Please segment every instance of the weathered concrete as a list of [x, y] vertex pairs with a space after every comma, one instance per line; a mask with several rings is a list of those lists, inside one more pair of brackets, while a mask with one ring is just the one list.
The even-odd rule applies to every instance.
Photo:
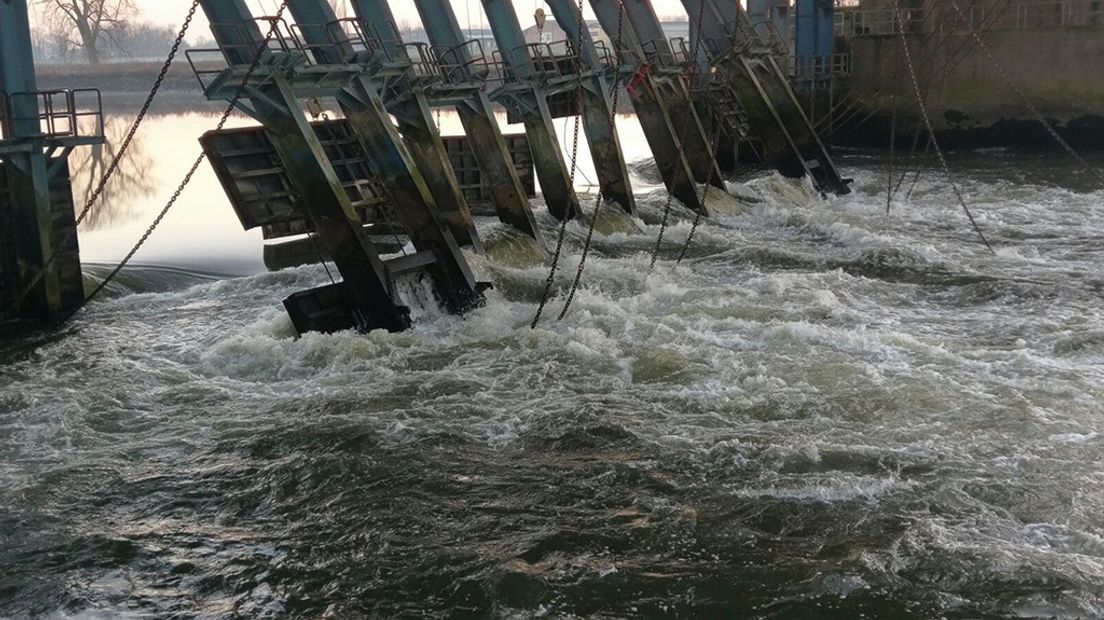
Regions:
[[[1018, 95], [1011, 89], [970, 33], [961, 25], [954, 31], [906, 35], [928, 99], [929, 112], [941, 143], [949, 147], [1027, 146], [1044, 147], [1057, 146]], [[1024, 95], [1049, 119], [1066, 139], [1079, 148], [1104, 148], [1104, 80], [1099, 76], [1104, 63], [1104, 24], [1060, 27], [982, 30], [981, 37]], [[852, 74], [837, 96], [837, 101], [849, 94], [859, 102], [851, 120], [838, 127], [833, 139], [838, 145], [885, 146], [888, 142], [895, 87], [899, 109], [898, 131], [911, 135], [922, 121], [897, 34], [855, 36], [849, 40], [852, 57]]]

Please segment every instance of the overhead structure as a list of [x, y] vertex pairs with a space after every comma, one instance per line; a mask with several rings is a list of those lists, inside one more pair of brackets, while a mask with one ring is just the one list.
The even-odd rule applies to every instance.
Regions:
[[727, 123], [731, 133], [746, 132], [761, 143], [764, 159], [786, 176], [797, 177], [808, 176], [819, 190], [826, 193], [845, 194], [849, 192], [849, 181], [842, 178], [831, 156], [796, 97], [786, 74], [780, 67], [770, 40], [755, 29], [746, 12], [737, 3], [726, 0], [682, 0], [692, 22], [702, 24], [701, 35], [710, 56], [711, 79], [704, 92], [726, 102], [722, 110], [730, 106], [739, 110], [739, 123]]
[[[571, 52], [570, 63], [581, 74], [572, 78], [578, 85], [581, 121], [598, 177], [599, 189], [605, 201], [618, 204], [630, 215], [636, 215], [636, 203], [621, 143], [615, 124], [610, 122], [616, 112], [612, 97], [612, 87], [621, 87], [619, 62], [614, 56], [619, 43], [615, 38], [611, 47], [603, 46], [600, 51], [585, 21], [581, 20], [576, 0], [545, 0], [566, 37], [565, 45]], [[557, 58], [557, 65], [564, 66], [565, 62]]]
[[440, 23], [436, 36], [441, 45], [433, 50], [423, 43], [409, 43], [404, 41], [387, 0], [349, 0], [357, 17], [347, 20], [372, 49], [365, 77], [375, 83], [387, 108], [396, 119], [409, 147], [420, 159], [432, 159], [430, 176], [452, 176], [452, 171], [439, 169], [435, 161], [444, 145], [432, 121], [433, 108], [451, 108], [458, 112], [468, 138], [467, 143], [478, 164], [480, 176], [499, 219], [535, 239], [538, 247], [543, 247], [540, 232], [528, 201], [528, 191], [518, 173], [519, 167], [495, 118], [492, 106], [485, 92], [485, 75], [481, 75], [470, 54], [469, 45], [449, 24]]
[[[312, 235], [340, 272], [343, 281], [294, 296], [284, 302], [299, 330], [344, 328], [403, 330], [410, 325], [409, 310], [396, 293], [395, 278], [416, 271], [432, 277], [435, 291], [448, 311], [461, 312], [482, 302], [481, 285], [476, 282], [449, 224], [458, 225], [443, 214], [373, 84], [364, 77], [367, 67], [359, 62], [330, 63], [342, 55], [342, 46], [334, 42], [313, 46], [309, 53], [298, 44], [285, 23], [274, 18], [254, 19], [243, 0], [204, 0], [200, 1], [227, 66], [204, 86], [208, 99], [232, 101], [263, 125], [288, 182], [295, 211], [305, 216]], [[303, 102], [310, 98], [336, 98], [350, 114], [347, 121], [366, 152], [373, 154], [368, 163], [393, 200], [367, 223], [358, 215], [326, 151], [326, 147], [306, 117]], [[384, 261], [365, 227], [393, 219], [414, 245], [416, 254]], [[266, 204], [260, 203], [260, 213], [238, 213], [244, 222], [270, 220], [293, 214], [265, 212]], [[299, 8], [315, 8], [305, 3]]]
[[624, 77], [624, 83], [657, 165], [668, 191], [690, 209], [708, 215], [708, 210], [698, 187], [699, 182], [721, 185], [720, 173], [709, 154], [711, 150], [696, 112], [690, 103], [681, 68], [657, 66], [645, 51], [645, 46], [629, 18], [627, 8], [620, 0], [591, 0], [591, 4], [603, 29], [613, 41], [621, 40], [622, 52], [617, 62]]
[[99, 91], [94, 89], [62, 90], [40, 90], [37, 85], [26, 0], [0, 0], [0, 323], [48, 323], [68, 316], [85, 302], [68, 159], [74, 148], [103, 143], [103, 118]]

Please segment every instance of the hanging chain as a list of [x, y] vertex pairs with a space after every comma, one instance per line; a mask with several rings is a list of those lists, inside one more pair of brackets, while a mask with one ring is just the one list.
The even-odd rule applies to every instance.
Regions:
[[105, 190], [108, 183], [117, 170], [145, 118], [165, 79], [177, 55], [197, 11], [199, 4], [199, 0], [193, 0], [182, 26], [174, 41], [169, 53], [158, 74], [151, 90], [124, 139], [119, 150], [95, 189], [89, 197], [75, 223], [79, 226], [89, 214], [92, 207], [97, 201]]
[[[117, 171], [132, 142], [145, 119], [164, 82], [198, 10], [200, 0], [194, 0], [172, 45], [169, 53], [162, 65], [148, 94], [135, 119], [129, 128], [118, 150], [95, 188], [86, 200], [71, 229], [55, 247], [59, 248], [66, 247], [77, 234], [77, 229], [85, 220], [105, 190], [109, 182]], [[31, 291], [37, 286], [61, 252], [56, 249], [46, 259], [42, 265], [24, 286], [4, 315], [0, 315], [0, 320], [5, 320], [14, 316]]]
[[[563, 320], [570, 308], [580, 285], [593, 239], [593, 235], [600, 211], [604, 203], [603, 187], [599, 187], [595, 208], [590, 221], [580, 261], [568, 295], [562, 308], [557, 320]], [[614, 135], [616, 128], [616, 117], [620, 96], [621, 78], [620, 65], [621, 49], [623, 45], [624, 19], [623, 4], [619, 12], [614, 53], [617, 60], [617, 71], [612, 85], [611, 110], [607, 130], [607, 135]], [[580, 24], [586, 25], [582, 14], [582, 2], [580, 8], [578, 17]], [[580, 28], [580, 44], [577, 53], [581, 56], [582, 29]]]
[[[134, 246], [123, 259], [93, 291], [85, 299], [85, 303], [90, 302], [109, 285], [142, 247], [178, 200], [206, 157], [206, 152], [202, 152], [195, 160], [167, 203]], [[244, 94], [249, 81], [258, 68], [272, 38], [276, 33], [281, 19], [287, 7], [288, 0], [284, 0], [281, 5], [263, 42], [258, 45], [247, 71], [213, 132], [222, 131]]]
[[[576, 75], [575, 94], [576, 111], [579, 113], [575, 116], [571, 154], [570, 186], [573, 193], [578, 160], [577, 161], [583, 99], [583, 87], [581, 67], [581, 55], [580, 50], [583, 37], [583, 29], [587, 26], [581, 18], [584, 0], [578, 0], [577, 10], [579, 17], [575, 64]], [[551, 295], [565, 242], [567, 224], [574, 214], [570, 212], [570, 203], [565, 210], [559, 226], [556, 245], [551, 264], [537, 310], [530, 324], [530, 328], [535, 329], [539, 323]]]
[[895, 49], [893, 60], [892, 111], [891, 118], [889, 160], [887, 180], [886, 211], [886, 215], [890, 214], [894, 190], [896, 155], [898, 111], [899, 103], [898, 99], [899, 87], [899, 59], [900, 55]]
[[[904, 49], [904, 54], [922, 117], [928, 132], [930, 142], [936, 153], [945, 175], [948, 180], [957, 199], [975, 232], [991, 253], [996, 254], [966, 202], [957, 184], [954, 180], [945, 156], [937, 140], [922, 94], [905, 33], [903, 28], [899, 28], [898, 31], [901, 43]], [[899, 23], [901, 19], [899, 0], [894, 0], [894, 9]]]

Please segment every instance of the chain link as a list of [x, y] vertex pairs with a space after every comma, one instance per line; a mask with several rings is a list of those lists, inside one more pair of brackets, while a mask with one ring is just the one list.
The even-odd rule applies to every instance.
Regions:
[[[583, 4], [584, 0], [578, 0], [577, 10], [579, 14], [575, 64], [576, 78], [575, 89], [576, 115], [574, 123], [570, 175], [570, 185], [573, 192], [578, 160], [578, 149], [583, 101], [583, 89], [581, 59], [581, 46], [583, 38], [583, 29], [587, 27], [585, 22], [582, 18]], [[574, 214], [565, 209], [564, 215], [560, 222], [556, 245], [551, 264], [537, 310], [530, 324], [531, 330], [536, 328], [549, 301], [565, 242], [567, 224]]]
[[[912, 57], [903, 28], [899, 28], [898, 32], [914, 90], [923, 120], [929, 135], [929, 142], [935, 151], [945, 175], [948, 180], [957, 199], [975, 232], [991, 253], [996, 254], [995, 250], [989, 242], [966, 202], [957, 184], [954, 180], [944, 154], [938, 142], [923, 98]], [[899, 0], [894, 0], [894, 7], [899, 23], [902, 18]]]
[[[85, 299], [85, 303], [90, 302], [108, 286], [143, 246], [171, 209], [176, 203], [206, 157], [206, 153], [201, 152], [175, 190], [167, 203], [134, 246], [123, 259], [93, 291]], [[235, 93], [221, 117], [213, 132], [222, 131], [244, 94], [249, 81], [258, 68], [272, 38], [276, 34], [279, 23], [287, 7], [288, 0], [284, 0], [281, 5], [263, 42], [258, 45], [248, 69]]]
[[[168, 73], [176, 58], [197, 12], [200, 0], [194, 0], [165, 60], [162, 65], [151, 89], [119, 148], [94, 190], [89, 196], [77, 217], [73, 226], [57, 245], [58, 248], [66, 247], [77, 234], [77, 229], [85, 220], [105, 190], [110, 180], [114, 176], [158, 94]], [[38, 270], [21, 290], [0, 320], [6, 320], [14, 316], [31, 292], [40, 282], [61, 252], [55, 249], [46, 259]]]
[[[603, 188], [599, 187], [595, 208], [590, 221], [580, 261], [567, 298], [557, 320], [563, 320], [570, 308], [580, 285], [593, 239], [593, 235], [599, 214], [604, 204]], [[607, 134], [613, 136], [616, 130], [616, 116], [620, 98], [620, 86], [621, 82], [620, 61], [621, 49], [623, 45], [624, 13], [623, 6], [619, 14], [614, 53], [618, 61], [618, 68], [612, 86], [611, 111], [607, 128]], [[582, 4], [580, 1], [579, 22], [585, 24], [582, 13]], [[582, 35], [580, 29], [580, 49]], [[577, 52], [581, 55], [581, 49]]]

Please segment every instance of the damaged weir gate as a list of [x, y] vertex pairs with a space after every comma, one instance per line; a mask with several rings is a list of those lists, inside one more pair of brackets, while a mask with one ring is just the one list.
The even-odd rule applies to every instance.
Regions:
[[[187, 23], [200, 7], [209, 19], [218, 50], [188, 50], [188, 59], [208, 99], [228, 102], [220, 127], [202, 136], [201, 145], [245, 228], [263, 228], [266, 264], [273, 268], [316, 260], [333, 263], [340, 276], [329, 285], [291, 295], [284, 303], [298, 331], [403, 330], [411, 325], [410, 312], [396, 291], [396, 278], [424, 277], [446, 310], [458, 314], [482, 303], [487, 283], [478, 282], [462, 251], [483, 252], [471, 208], [483, 205], [547, 252], [529, 202], [538, 180], [550, 213], [560, 220], [586, 219], [574, 186], [577, 153], [562, 150], [553, 121], [576, 116], [576, 139], [582, 127], [598, 174], [598, 210], [607, 202], [633, 216], [637, 206], [614, 120], [619, 93], [627, 92], [669, 194], [703, 217], [710, 215], [704, 196], [708, 188], [724, 191], [723, 174], [749, 158], [791, 177], [807, 176], [822, 193], [847, 193], [848, 187], [795, 96], [770, 43], [733, 0], [683, 0], [691, 25], [689, 39], [667, 39], [650, 0], [589, 0], [611, 44], [596, 40], [577, 0], [546, 0], [566, 41], [529, 44], [511, 0], [481, 0], [494, 36], [494, 46], [466, 37], [448, 0], [414, 0], [430, 43], [405, 42], [387, 0], [348, 0], [356, 17], [338, 18], [328, 0], [286, 0], [274, 16], [254, 17], [243, 0], [195, 0]], [[45, 247], [36, 249], [38, 271], [5, 228], [0, 244], [4, 293], [13, 292], [19, 317], [45, 319], [41, 301], [23, 303], [23, 291], [57, 281], [39, 274], [64, 267]], [[0, 180], [15, 176], [19, 168], [2, 145], [22, 138], [16, 118], [5, 112], [0, 154]], [[456, 111], [465, 129], [462, 137], [442, 137], [433, 116], [440, 107]], [[18, 213], [20, 183], [1, 185], [0, 212]], [[524, 124], [524, 135], [503, 135], [493, 105], [504, 106], [511, 122]], [[240, 110], [260, 123], [256, 128], [222, 129], [231, 110]], [[562, 246], [562, 227], [548, 278], [551, 283]], [[332, 120], [323, 110], [341, 110]]]

